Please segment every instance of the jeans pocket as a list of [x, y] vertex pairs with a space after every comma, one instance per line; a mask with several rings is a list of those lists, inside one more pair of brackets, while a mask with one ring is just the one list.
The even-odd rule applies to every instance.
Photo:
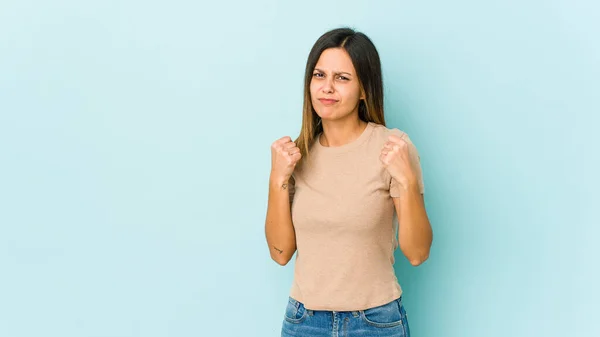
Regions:
[[302, 303], [290, 297], [287, 304], [284, 317], [286, 321], [290, 323], [297, 324], [302, 323], [306, 318], [308, 314], [307, 311]]
[[397, 299], [386, 304], [376, 307], [364, 310], [360, 312], [362, 319], [369, 325], [382, 328], [399, 326], [403, 324], [403, 320], [404, 316], [401, 304]]

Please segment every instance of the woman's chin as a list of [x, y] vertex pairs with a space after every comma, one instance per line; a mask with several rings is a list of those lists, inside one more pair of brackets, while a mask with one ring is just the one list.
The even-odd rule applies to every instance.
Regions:
[[328, 120], [326, 121], [338, 119], [337, 118], [337, 115], [336, 115], [334, 110], [324, 109], [323, 109], [316, 113], [322, 120]]

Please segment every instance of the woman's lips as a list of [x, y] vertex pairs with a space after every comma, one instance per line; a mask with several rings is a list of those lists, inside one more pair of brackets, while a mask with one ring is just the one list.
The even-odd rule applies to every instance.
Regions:
[[336, 101], [338, 100], [332, 99], [324, 99], [322, 98], [318, 100], [322, 103], [322, 104], [327, 106], [332, 105], [338, 102]]

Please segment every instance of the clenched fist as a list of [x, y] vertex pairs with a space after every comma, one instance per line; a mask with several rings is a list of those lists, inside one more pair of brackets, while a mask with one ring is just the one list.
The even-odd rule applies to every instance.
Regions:
[[414, 154], [409, 153], [412, 149], [410, 148], [414, 146], [410, 141], [406, 139], [406, 134], [400, 135], [402, 136], [390, 135], [381, 152], [380, 159], [384, 166], [388, 171], [393, 179], [394, 179], [402, 185], [405, 190], [408, 189], [410, 185], [414, 185], [418, 183], [416, 165], [419, 165], [415, 161]]
[[271, 146], [272, 161], [271, 174], [271, 178], [287, 182], [292, 174], [297, 163], [301, 157], [300, 149], [296, 145], [288, 135], [275, 141]]

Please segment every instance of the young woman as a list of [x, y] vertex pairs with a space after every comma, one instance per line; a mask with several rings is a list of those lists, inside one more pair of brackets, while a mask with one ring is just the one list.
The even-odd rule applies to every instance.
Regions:
[[[402, 303], [402, 291], [394, 272], [394, 251], [398, 246], [412, 265], [417, 266], [428, 258], [432, 240], [432, 231], [424, 205], [423, 197], [424, 187], [418, 152], [405, 132], [385, 127], [383, 104], [383, 87], [380, 60], [376, 48], [366, 35], [346, 27], [327, 32], [318, 39], [310, 52], [306, 66], [302, 127], [298, 138], [283, 137], [271, 144], [272, 163], [265, 229], [267, 241], [272, 259], [281, 265], [286, 265], [297, 250], [294, 278], [281, 329], [281, 336], [410, 336], [407, 315]], [[393, 220], [394, 210], [397, 214], [399, 225]]]

